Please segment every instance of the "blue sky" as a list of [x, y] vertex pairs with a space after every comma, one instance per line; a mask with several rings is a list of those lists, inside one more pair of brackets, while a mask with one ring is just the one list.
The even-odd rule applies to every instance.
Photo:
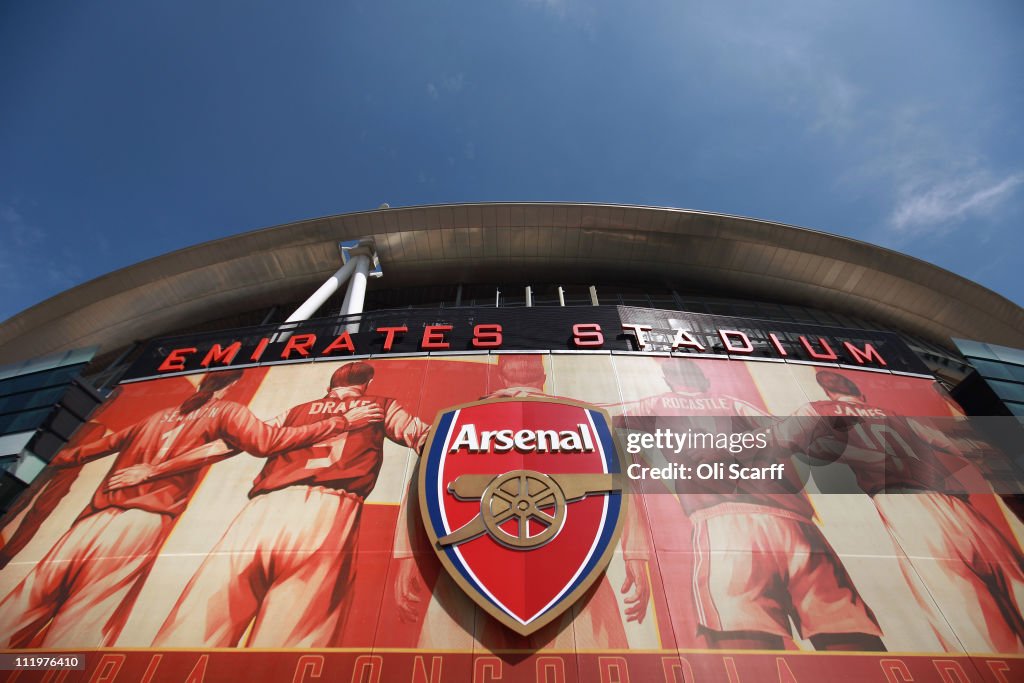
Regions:
[[393, 205], [506, 200], [594, 201], [683, 207], [765, 218], [863, 239], [923, 258], [984, 284], [1020, 304], [1024, 295], [1024, 3], [931, 0], [836, 2], [734, 2], [534, 0], [379, 2], [131, 2], [9, 2], [0, 7], [0, 320], [76, 284], [155, 255], [222, 236], [305, 218]]

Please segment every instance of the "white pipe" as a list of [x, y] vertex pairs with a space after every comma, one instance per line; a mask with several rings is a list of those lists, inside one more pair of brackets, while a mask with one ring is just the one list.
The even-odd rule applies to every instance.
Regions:
[[326, 281], [302, 304], [287, 318], [285, 322], [298, 322], [308, 320], [327, 300], [333, 294], [337, 291], [340, 286], [349, 276], [356, 266], [355, 259], [351, 259]]
[[[360, 254], [350, 259], [349, 263], [355, 263], [355, 269], [348, 287], [342, 313], [344, 315], [357, 315], [363, 312], [368, 273], [370, 268], [370, 257], [364, 254]], [[359, 331], [359, 322], [347, 324], [345, 329], [352, 334]]]
[[350, 307], [351, 303], [352, 292], [352, 288], [350, 285], [346, 290], [341, 306], [338, 312], [338, 316], [343, 316]]

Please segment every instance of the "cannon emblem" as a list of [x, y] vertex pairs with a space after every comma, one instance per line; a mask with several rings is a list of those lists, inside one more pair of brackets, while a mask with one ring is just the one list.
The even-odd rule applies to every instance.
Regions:
[[480, 500], [480, 513], [464, 526], [437, 540], [440, 546], [457, 545], [486, 534], [505, 547], [520, 550], [527, 550], [539, 547], [553, 540], [565, 525], [568, 504], [582, 499], [588, 495], [622, 490], [614, 474], [547, 474], [530, 470], [516, 470], [495, 476], [471, 474], [461, 475], [447, 486], [448, 492], [460, 501]]

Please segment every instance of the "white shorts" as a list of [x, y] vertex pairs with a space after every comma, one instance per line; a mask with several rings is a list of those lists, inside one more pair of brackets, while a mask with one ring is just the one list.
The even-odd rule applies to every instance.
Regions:
[[708, 629], [717, 632], [751, 631], [791, 637], [790, 618], [804, 639], [821, 634], [866, 634], [880, 636], [881, 632], [873, 614], [860, 597], [841, 562], [819, 529], [811, 522], [792, 512], [755, 505], [736, 503], [715, 506], [692, 515], [694, 558], [693, 589], [699, 624]]
[[358, 531], [363, 498], [341, 490], [297, 485], [255, 496], [247, 503], [193, 577], [157, 635], [153, 645], [160, 647], [236, 647], [251, 623], [252, 628], [246, 644], [251, 647], [300, 648], [330, 647], [340, 629], [351, 601], [347, 599], [358, 561]]
[[[950, 642], [944, 629], [933, 629], [945, 648], [955, 651], [1011, 653], [1024, 651], [1024, 621], [1021, 616], [1024, 603], [1024, 560], [1012, 541], [1008, 539], [972, 506], [958, 497], [936, 492], [875, 495], [873, 500], [883, 521], [902, 552], [899, 558], [903, 572], [923, 611], [937, 623], [947, 622], [958, 640]], [[924, 595], [920, 586], [922, 581], [928, 595]]]

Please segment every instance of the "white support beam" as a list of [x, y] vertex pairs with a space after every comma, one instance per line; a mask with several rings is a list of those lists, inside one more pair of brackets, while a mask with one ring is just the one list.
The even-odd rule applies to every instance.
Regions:
[[[354, 249], [350, 254], [350, 264], [354, 264], [355, 269], [350, 282], [343, 306], [342, 315], [357, 315], [363, 312], [368, 275], [371, 263], [372, 253], [367, 249], [366, 253], [357, 253]], [[359, 331], [359, 322], [354, 322], [346, 325], [346, 330], [350, 333], [355, 333]]]
[[[377, 276], [381, 275], [372, 239], [365, 239], [357, 241], [340, 244], [345, 263], [282, 323], [282, 331], [278, 333], [275, 341], [282, 341], [288, 338], [295, 326], [288, 323], [297, 323], [310, 319], [339, 288], [346, 280], [350, 280], [340, 314], [345, 315], [353, 315], [362, 313], [364, 304], [367, 278], [370, 274]], [[358, 323], [346, 325], [347, 331], [358, 332]]]
[[342, 283], [346, 281], [356, 267], [355, 259], [351, 259], [346, 263], [326, 281], [304, 302], [286, 319], [285, 323], [306, 321], [338, 290]]

